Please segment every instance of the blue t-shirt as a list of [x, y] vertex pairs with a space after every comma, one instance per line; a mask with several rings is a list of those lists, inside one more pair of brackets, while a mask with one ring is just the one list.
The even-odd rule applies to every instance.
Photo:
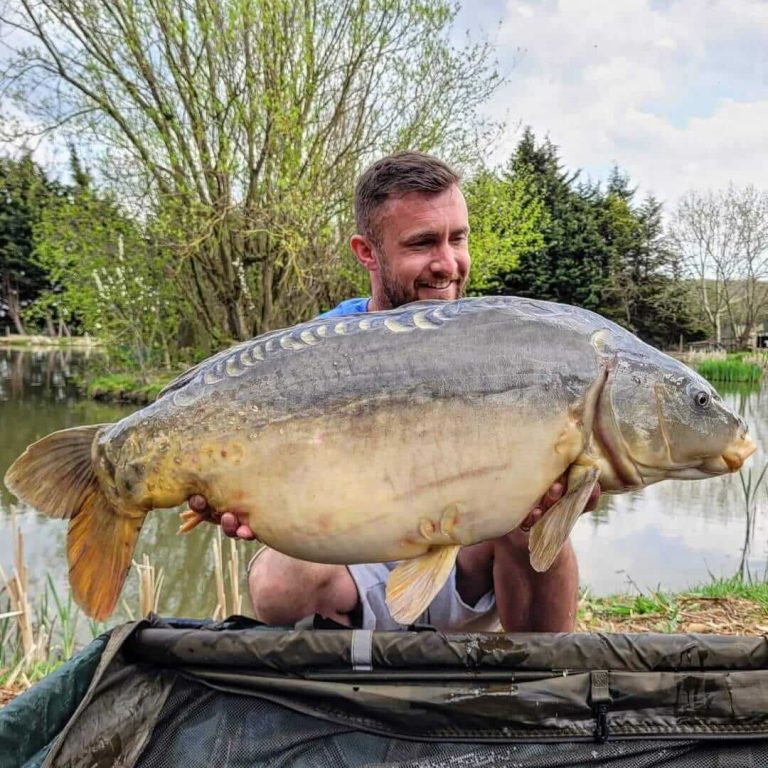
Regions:
[[334, 308], [318, 315], [316, 319], [331, 317], [348, 315], [366, 312], [368, 307], [369, 298], [353, 298], [341, 302]]

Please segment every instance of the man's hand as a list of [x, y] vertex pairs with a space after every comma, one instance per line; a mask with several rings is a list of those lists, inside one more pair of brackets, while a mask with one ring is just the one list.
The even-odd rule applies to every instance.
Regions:
[[254, 540], [256, 536], [247, 524], [241, 524], [237, 516], [232, 513], [224, 513], [220, 515], [209, 505], [207, 500], [202, 494], [194, 494], [188, 498], [189, 510], [180, 514], [184, 522], [180, 530], [185, 532], [190, 530], [203, 521], [220, 524], [224, 533], [229, 537], [247, 540]]
[[[537, 505], [520, 525], [520, 529], [527, 533], [538, 522], [548, 509], [561, 499], [567, 489], [567, 481], [564, 474], [553, 484]], [[594, 510], [601, 494], [601, 489], [599, 483], [595, 485], [585, 510], [585, 512]]]
[[250, 527], [246, 524], [241, 524], [238, 517], [232, 513], [224, 513], [221, 517], [221, 524], [222, 530], [228, 537], [244, 540], [255, 540], [256, 536]]

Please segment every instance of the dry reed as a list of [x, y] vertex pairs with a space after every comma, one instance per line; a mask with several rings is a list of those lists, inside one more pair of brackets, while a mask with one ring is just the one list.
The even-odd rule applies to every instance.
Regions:
[[221, 529], [217, 527], [217, 534], [212, 543], [214, 562], [214, 570], [217, 598], [217, 604], [213, 612], [213, 620], [221, 620], [232, 614], [240, 614], [242, 606], [242, 598], [239, 579], [240, 573], [239, 554], [234, 540], [230, 540], [230, 556], [227, 565], [231, 595], [229, 599], [225, 577]]
[[34, 617], [29, 600], [28, 572], [25, 564], [23, 535], [17, 524], [15, 510], [11, 511], [11, 533], [14, 543], [14, 570], [9, 578], [0, 565], [0, 577], [4, 585], [3, 591], [7, 593], [11, 610], [0, 615], [0, 619], [15, 619], [17, 643], [15, 656], [18, 660], [5, 678], [5, 685], [11, 687], [19, 680], [27, 687], [31, 686], [27, 673], [34, 665], [47, 660], [50, 650], [50, 633], [41, 621], [36, 634], [34, 626]]
[[149, 557], [145, 552], [142, 557], [142, 564], [132, 561], [139, 578], [139, 610], [141, 616], [146, 616], [150, 613], [157, 613], [159, 604], [160, 597], [165, 575], [162, 567], [157, 574], [154, 565], [151, 564]]

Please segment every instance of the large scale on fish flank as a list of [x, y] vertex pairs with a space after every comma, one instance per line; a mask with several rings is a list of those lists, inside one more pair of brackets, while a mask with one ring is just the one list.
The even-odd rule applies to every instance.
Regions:
[[[405, 623], [426, 605], [448, 576], [460, 546], [497, 537], [516, 527], [551, 483], [567, 470], [569, 493], [533, 530], [532, 563], [544, 569], [553, 561], [598, 479], [607, 491], [641, 486], [681, 471], [695, 477], [731, 471], [749, 452], [742, 421], [728, 411], [701, 377], [600, 316], [573, 307], [510, 297], [421, 303], [390, 311], [315, 321], [260, 337], [223, 352], [182, 375], [153, 404], [118, 423], [50, 436], [31, 447], [8, 474], [15, 491], [47, 513], [72, 518], [69, 551], [76, 596], [89, 612], [103, 614], [113, 608], [141, 521], [151, 508], [176, 506], [192, 494], [203, 493], [217, 511], [234, 511], [266, 543], [287, 554], [316, 562], [347, 563], [418, 558], [392, 571], [389, 596], [394, 616]], [[90, 527], [104, 547], [99, 564], [85, 562]], [[36, 486], [35, 473], [51, 478], [65, 494]], [[89, 581], [99, 567], [109, 572], [103, 589]], [[712, 401], [706, 408], [695, 405], [696, 391]]]

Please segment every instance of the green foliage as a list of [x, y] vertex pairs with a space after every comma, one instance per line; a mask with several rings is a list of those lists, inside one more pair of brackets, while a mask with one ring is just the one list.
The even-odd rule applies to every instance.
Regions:
[[604, 190], [598, 185], [579, 182], [579, 174], [564, 170], [555, 147], [549, 140], [539, 145], [529, 128], [513, 154], [507, 170], [501, 174], [484, 174], [468, 185], [470, 212], [477, 205], [479, 238], [472, 234], [473, 252], [481, 252], [474, 266], [481, 268], [471, 287], [476, 291], [514, 294], [573, 304], [600, 312], [657, 346], [677, 342], [680, 335], [697, 339], [703, 332], [693, 315], [690, 288], [681, 280], [674, 254], [666, 247], [662, 227], [661, 204], [651, 198], [636, 206], [627, 178], [615, 169]]
[[558, 156], [557, 148], [548, 140], [538, 147], [533, 134], [528, 128], [510, 161], [510, 169], [513, 174], [528, 179], [540, 199], [546, 215], [546, 221], [543, 229], [544, 247], [537, 252], [532, 252], [522, 255], [517, 268], [504, 277], [505, 292], [568, 303], [595, 310], [600, 308], [605, 287], [609, 279], [610, 251], [600, 231], [599, 190], [586, 184], [578, 184], [578, 174], [571, 174], [564, 170]]
[[626, 622], [639, 621], [644, 623], [650, 621], [654, 622], [654, 630], [661, 632], [677, 632], [680, 616], [679, 596], [662, 590], [656, 590], [635, 595], [614, 595], [606, 597], [592, 597], [588, 593], [581, 596], [577, 620], [590, 626], [599, 626], [605, 622]]
[[77, 193], [55, 201], [46, 208], [35, 231], [35, 259], [46, 272], [55, 287], [41, 296], [29, 314], [54, 309], [63, 317], [76, 317], [85, 331], [106, 341], [110, 359], [139, 368], [142, 373], [151, 367], [163, 364], [169, 367], [176, 354], [177, 346], [174, 341], [179, 321], [179, 295], [168, 253], [157, 245], [155, 239], [119, 210], [115, 203], [83, 188]]
[[0, 326], [10, 322], [17, 333], [25, 333], [22, 311], [50, 286], [45, 271], [33, 259], [33, 231], [48, 203], [62, 193], [62, 188], [48, 179], [42, 169], [26, 154], [18, 160], [7, 157], [0, 157]]
[[478, 295], [498, 292], [503, 286], [503, 277], [517, 267], [521, 257], [540, 253], [544, 245], [543, 229], [548, 221], [541, 201], [527, 178], [522, 174], [514, 176], [508, 173], [498, 175], [485, 171], [465, 184], [464, 191], [469, 211], [472, 264], [468, 293]]
[[739, 575], [726, 579], [717, 579], [691, 590], [691, 594], [712, 598], [732, 597], [746, 599], [758, 603], [768, 612], [768, 581], [759, 581], [743, 579]]
[[67, 588], [65, 599], [60, 596], [50, 576], [46, 574], [43, 590], [32, 607], [33, 616], [29, 617], [35, 647], [32, 651], [25, 649], [21, 637], [21, 626], [15, 611], [11, 610], [10, 599], [0, 600], [0, 687], [18, 681], [21, 673], [29, 683], [35, 683], [52, 672], [75, 653], [77, 628], [80, 617], [80, 610], [74, 603], [71, 593]]
[[755, 384], [759, 382], [762, 375], [762, 369], [758, 364], [745, 362], [739, 354], [722, 359], [705, 360], [697, 364], [697, 370], [703, 377], [712, 382], [743, 383]]
[[662, 225], [662, 204], [650, 196], [639, 205], [634, 205], [635, 189], [630, 189], [627, 177], [614, 168], [602, 200], [601, 232], [611, 252], [610, 276], [603, 295], [601, 311], [646, 340], [659, 346], [677, 344], [680, 335], [693, 340], [704, 335], [703, 329], [694, 316], [692, 288], [681, 279], [678, 260], [674, 252], [668, 248]]
[[611, 599], [599, 598], [593, 602], [593, 607], [605, 616], [628, 617], [668, 612], [673, 606], [674, 599], [672, 595], [659, 591], [654, 591], [647, 594], [643, 593], [636, 595], [617, 596]]
[[[475, 165], [494, 127], [481, 120], [478, 108], [500, 84], [490, 60], [491, 48], [485, 44], [454, 46], [451, 28], [459, 7], [447, 0], [377, 2], [313, 0], [298, 4], [284, 0], [234, 0], [181, 4], [173, 0], [139, 3], [129, 0], [46, 0], [7, 7], [5, 20], [29, 31], [24, 44], [7, 57], [7, 93], [38, 123], [80, 129], [83, 142], [107, 148], [102, 173], [120, 197], [138, 207], [143, 221], [174, 255], [172, 264], [183, 291], [179, 309], [194, 346], [205, 336], [217, 345], [305, 319], [350, 291], [345, 252], [351, 228], [351, 199], [358, 172], [379, 154], [405, 147], [438, 152], [463, 166]], [[41, 75], [49, 80], [45, 89], [35, 87]]]

